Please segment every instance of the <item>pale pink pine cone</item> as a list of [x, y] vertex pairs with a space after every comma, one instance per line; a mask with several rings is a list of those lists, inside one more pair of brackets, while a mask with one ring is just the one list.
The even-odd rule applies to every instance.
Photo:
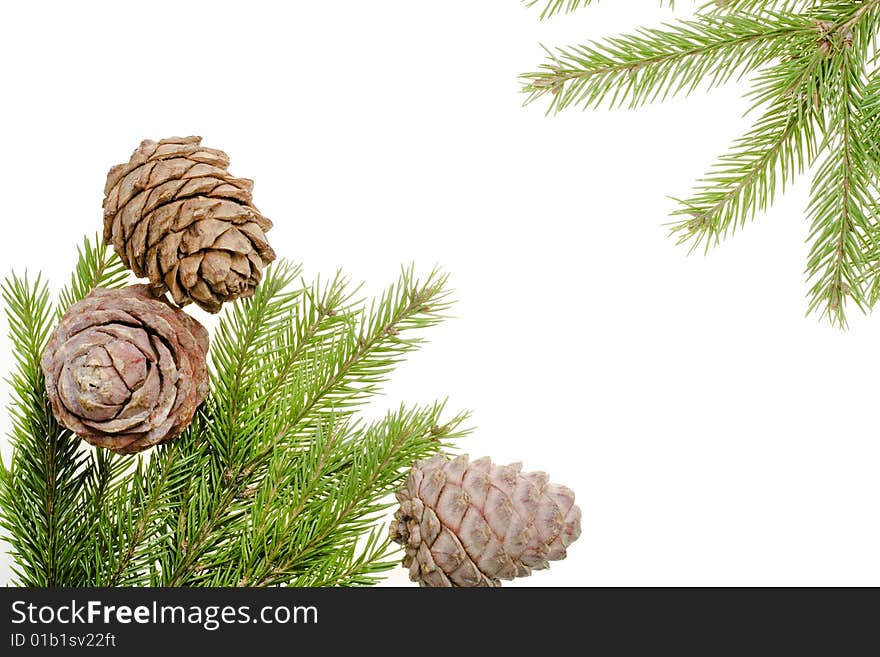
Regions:
[[567, 487], [551, 483], [544, 472], [522, 472], [520, 463], [503, 466], [493, 465], [487, 456], [471, 462], [465, 454], [450, 460], [445, 455], [439, 454], [429, 459], [415, 463], [397, 497], [400, 505], [390, 529], [391, 538], [405, 547], [404, 566], [409, 568], [411, 579], [426, 587], [500, 586], [500, 580], [531, 575], [531, 570], [548, 568], [550, 561], [566, 558], [566, 548], [580, 536], [581, 511], [574, 503], [574, 493]]

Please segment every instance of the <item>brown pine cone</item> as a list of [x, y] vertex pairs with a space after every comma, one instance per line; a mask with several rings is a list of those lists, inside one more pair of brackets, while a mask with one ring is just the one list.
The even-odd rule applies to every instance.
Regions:
[[574, 493], [564, 486], [549, 483], [548, 476], [542, 472], [522, 473], [520, 463], [503, 466], [493, 465], [488, 457], [470, 462], [465, 454], [449, 461], [445, 455], [439, 454], [413, 465], [402, 490], [396, 494], [400, 505], [390, 529], [391, 539], [405, 546], [404, 566], [409, 568], [411, 579], [426, 587], [500, 586], [500, 580], [530, 575], [532, 569], [549, 568], [549, 561], [565, 559], [566, 548], [580, 536], [580, 510], [574, 503]]
[[226, 170], [230, 160], [224, 152], [200, 146], [201, 138], [193, 136], [142, 142], [128, 163], [114, 166], [107, 175], [104, 203], [104, 241], [113, 246], [122, 260], [138, 277], [149, 277], [151, 291], [158, 296], [168, 290], [178, 305], [194, 302], [209, 312], [218, 312], [225, 301], [251, 296], [262, 277], [263, 268], [276, 257], [264, 234], [273, 226], [252, 203], [253, 181], [231, 176]]
[[41, 361], [53, 413], [60, 423], [90, 443], [120, 453], [134, 453], [177, 437], [190, 423], [198, 406], [208, 394], [207, 354], [209, 333], [197, 321], [165, 300], [153, 298], [146, 285], [137, 285], [119, 289], [97, 289], [68, 309], [48, 342]]

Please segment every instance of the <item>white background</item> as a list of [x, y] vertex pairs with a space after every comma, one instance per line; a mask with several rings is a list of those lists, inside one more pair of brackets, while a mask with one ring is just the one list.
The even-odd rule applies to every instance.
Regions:
[[[563, 45], [659, 22], [672, 16], [651, 0], [609, 2], [543, 24], [516, 0], [423, 2], [329, 2], [9, 3], [0, 22], [1, 269], [43, 270], [57, 289], [67, 279], [81, 235], [100, 230], [103, 183], [109, 165], [126, 160], [141, 139], [194, 134], [231, 155], [233, 174], [256, 179], [255, 202], [276, 224], [269, 236], [280, 255], [304, 263], [307, 276], [341, 267], [376, 292], [396, 277], [400, 263], [414, 262], [425, 272], [437, 262], [452, 274], [458, 317], [430, 333], [431, 343], [398, 370], [372, 415], [405, 400], [424, 402], [449, 395], [451, 408], [474, 408], [478, 430], [462, 448], [504, 462], [518, 460], [573, 488], [583, 511], [583, 534], [565, 561], [514, 585], [880, 585], [878, 513], [880, 442], [876, 425], [880, 319], [854, 317], [848, 334], [805, 317], [806, 181], [792, 188], [774, 209], [708, 256], [689, 256], [666, 237], [667, 195], [680, 195], [746, 125], [741, 84], [639, 110], [544, 115], [544, 104], [522, 108], [517, 75], [543, 60], [539, 43]], [[8, 340], [1, 338], [0, 371], [9, 371]], [[409, 585], [401, 568], [387, 582]]]

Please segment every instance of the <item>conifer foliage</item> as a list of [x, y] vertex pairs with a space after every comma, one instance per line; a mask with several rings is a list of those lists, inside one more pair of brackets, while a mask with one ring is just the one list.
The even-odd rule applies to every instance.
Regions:
[[343, 275], [305, 285], [299, 279], [300, 268], [281, 261], [269, 267], [252, 297], [226, 305], [213, 333], [209, 355], [210, 393], [181, 437], [134, 457], [88, 446], [53, 417], [40, 361], [50, 334], [65, 310], [97, 288], [120, 288], [130, 282], [125, 266], [102, 242], [85, 240], [71, 281], [53, 304], [47, 284], [39, 277], [12, 274], [2, 287], [15, 366], [11, 377], [12, 459], [0, 468], [0, 525], [13, 555], [16, 584], [31, 586], [320, 586], [373, 584], [382, 572], [396, 565], [381, 516], [414, 461], [434, 454], [465, 433], [466, 414], [446, 415], [443, 403], [401, 407], [372, 422], [358, 417], [358, 409], [379, 390], [397, 363], [421, 345], [423, 330], [440, 322], [451, 304], [446, 276], [436, 271], [419, 280], [410, 268], [378, 298], [369, 303], [358, 300], [356, 290]]
[[[700, 6], [693, 16], [595, 42], [553, 49], [537, 71], [522, 75], [527, 101], [545, 100], [551, 113], [569, 108], [634, 107], [699, 89], [708, 89], [747, 75], [754, 123], [698, 182], [690, 196], [677, 201], [671, 233], [682, 244], [707, 250], [736, 231], [769, 206], [776, 195], [807, 169], [813, 173], [811, 195], [807, 210], [810, 248], [806, 267], [809, 289], [808, 312], [815, 312], [844, 327], [847, 303], [866, 313], [880, 299], [880, 228], [877, 187], [880, 180], [880, 70], [877, 66], [876, 34], [880, 25], [880, 0], [718, 0]], [[526, 0], [526, 5], [540, 7], [543, 18], [584, 8], [595, 3], [588, 0]]]

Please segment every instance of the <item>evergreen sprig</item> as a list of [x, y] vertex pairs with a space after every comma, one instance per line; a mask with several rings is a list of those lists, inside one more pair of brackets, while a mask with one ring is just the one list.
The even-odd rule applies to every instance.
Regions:
[[[758, 115], [754, 124], [698, 183], [690, 198], [678, 199], [670, 232], [681, 244], [708, 249], [764, 211], [797, 175], [816, 167], [807, 215], [810, 221], [810, 249], [806, 272], [810, 286], [808, 310], [827, 317], [836, 325], [845, 326], [847, 301], [867, 312], [880, 296], [880, 229], [877, 188], [880, 172], [878, 109], [880, 105], [880, 72], [876, 68], [876, 37], [880, 22], [880, 0], [848, 1], [810, 0], [722, 0], [701, 5], [693, 17], [591, 43], [548, 51], [548, 60], [536, 71], [522, 75], [527, 102], [548, 98], [548, 113], [570, 108], [632, 107], [751, 76], [750, 111]], [[547, 0], [541, 17], [572, 11], [592, 3], [578, 0]]]
[[126, 457], [89, 447], [56, 423], [49, 406], [39, 362], [46, 340], [61, 312], [96, 287], [119, 286], [128, 281], [120, 262], [104, 245], [86, 241], [70, 284], [53, 308], [45, 284], [12, 274], [3, 289], [17, 369], [12, 377], [13, 457], [0, 482], [0, 521], [12, 548], [18, 584], [40, 586], [174, 586], [367, 585], [392, 566], [392, 548], [379, 521], [391, 494], [413, 461], [431, 455], [465, 433], [466, 413], [447, 417], [442, 403], [401, 408], [372, 423], [357, 416], [355, 412], [377, 393], [397, 363], [422, 344], [421, 330], [441, 322], [451, 303], [446, 276], [434, 271], [421, 281], [407, 268], [397, 282], [369, 305], [355, 298], [358, 292], [342, 274], [309, 285], [299, 280], [299, 268], [283, 262], [270, 267], [253, 297], [227, 306], [212, 337], [210, 356], [211, 393], [182, 437], [143, 455]]
[[48, 401], [40, 361], [43, 350], [56, 321], [65, 308], [95, 288], [121, 285], [127, 277], [120, 261], [99, 241], [95, 247], [87, 238], [80, 249], [75, 271], [57, 306], [52, 304], [47, 284], [38, 276], [12, 274], [2, 286], [15, 369], [8, 379], [12, 397], [9, 408], [12, 425], [10, 438], [14, 451], [8, 468], [0, 462], [0, 523], [14, 559], [13, 570], [19, 581], [34, 586], [83, 585], [88, 581], [90, 544], [93, 540], [91, 523], [101, 512], [103, 496], [111, 490], [125, 468], [122, 460], [94, 450], [80, 450], [80, 440], [55, 420]]

